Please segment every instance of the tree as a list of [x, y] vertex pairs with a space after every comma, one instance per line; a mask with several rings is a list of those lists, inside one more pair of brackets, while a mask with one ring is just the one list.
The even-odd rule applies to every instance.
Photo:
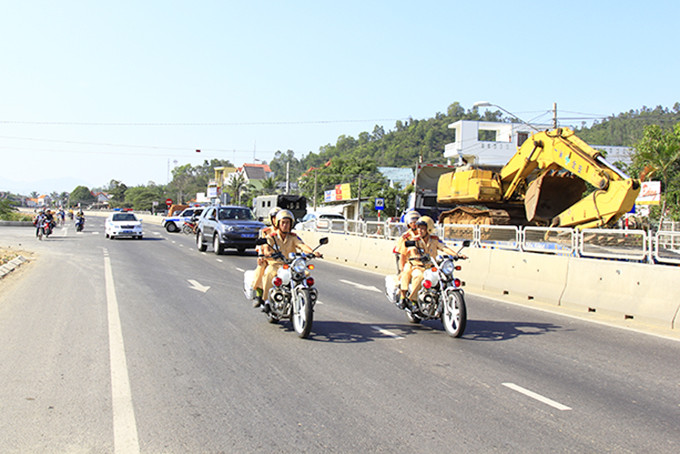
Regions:
[[269, 177], [262, 180], [261, 189], [261, 194], [264, 195], [268, 195], [273, 194], [275, 193], [277, 188], [277, 184], [276, 180], [272, 177]]
[[646, 178], [653, 178], [661, 181], [663, 205], [661, 211], [662, 219], [668, 204], [673, 214], [678, 215], [678, 204], [680, 200], [680, 123], [677, 123], [671, 131], [664, 131], [659, 125], [645, 126], [642, 138], [635, 147], [636, 151], [633, 157], [633, 167], [638, 172], [644, 172]]
[[77, 186], [70, 194], [69, 204], [72, 206], [79, 205], [86, 206], [94, 202], [95, 198], [87, 187], [83, 186]]
[[106, 192], [111, 195], [111, 206], [120, 206], [125, 200], [125, 193], [128, 188], [125, 184], [117, 180], [113, 179], [109, 183], [107, 189], [106, 187]]
[[241, 201], [243, 196], [247, 196], [249, 191], [252, 190], [252, 185], [249, 185], [242, 174], [240, 174], [235, 176], [230, 179], [227, 188], [227, 192], [231, 195], [233, 199], [237, 204], [241, 205]]
[[196, 170], [189, 163], [181, 166], [175, 167], [172, 171], [173, 178], [168, 186], [170, 191], [174, 191], [176, 195], [176, 199], [180, 204], [185, 202], [188, 193], [191, 193], [190, 188], [195, 181], [197, 174]]
[[161, 187], [157, 186], [138, 186], [136, 187], [128, 188], [125, 194], [125, 204], [137, 210], [144, 211], [151, 211], [153, 206], [154, 201], [159, 202], [163, 198], [162, 195]]

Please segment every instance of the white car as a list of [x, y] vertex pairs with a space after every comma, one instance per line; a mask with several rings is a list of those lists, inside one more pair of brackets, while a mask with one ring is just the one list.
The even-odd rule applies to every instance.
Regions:
[[142, 239], [143, 235], [142, 221], [133, 213], [129, 212], [116, 212], [108, 216], [105, 223], [105, 236], [108, 238], [113, 239], [117, 237], [128, 237]]

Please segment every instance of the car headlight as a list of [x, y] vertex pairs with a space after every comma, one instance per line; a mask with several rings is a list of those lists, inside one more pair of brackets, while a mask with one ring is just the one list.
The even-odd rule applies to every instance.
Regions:
[[446, 275], [450, 275], [453, 273], [454, 269], [454, 263], [450, 260], [446, 260], [442, 262], [440, 266], [440, 270]]

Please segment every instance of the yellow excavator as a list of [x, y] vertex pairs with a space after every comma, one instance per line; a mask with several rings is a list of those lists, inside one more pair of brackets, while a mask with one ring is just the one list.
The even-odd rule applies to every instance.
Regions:
[[[437, 199], [438, 203], [457, 206], [441, 215], [439, 222], [465, 224], [480, 224], [545, 225], [560, 227], [592, 228], [610, 225], [632, 209], [640, 189], [640, 180], [631, 178], [606, 161], [599, 151], [595, 150], [580, 139], [568, 128], [559, 128], [535, 133], [526, 140], [507, 164], [499, 170], [461, 167], [454, 172], [443, 174], [438, 180]], [[596, 189], [585, 197], [586, 182]]]

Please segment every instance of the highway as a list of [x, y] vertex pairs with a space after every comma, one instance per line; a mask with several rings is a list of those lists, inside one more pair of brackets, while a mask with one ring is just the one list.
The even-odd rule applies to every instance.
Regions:
[[61, 227], [47, 240], [37, 241], [32, 228], [0, 227], [0, 245], [34, 251], [35, 259], [0, 281], [0, 452], [141, 452], [145, 453], [356, 452], [680, 452], [680, 342], [505, 303], [467, 294], [469, 323], [462, 339], [449, 338], [438, 321], [414, 325], [382, 295], [383, 276], [318, 260], [314, 274], [320, 294], [310, 339], [298, 339], [288, 321], [273, 325], [242, 296], [243, 271], [255, 266], [254, 255], [199, 253], [191, 237], [146, 223], [144, 240], [109, 240], [104, 237], [103, 218], [89, 217], [84, 233], [76, 233], [73, 226]]

